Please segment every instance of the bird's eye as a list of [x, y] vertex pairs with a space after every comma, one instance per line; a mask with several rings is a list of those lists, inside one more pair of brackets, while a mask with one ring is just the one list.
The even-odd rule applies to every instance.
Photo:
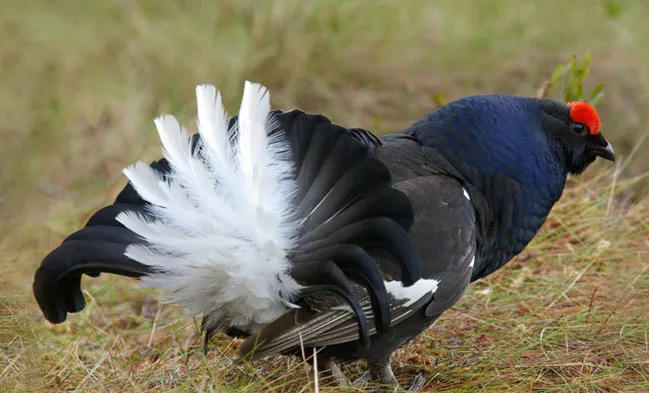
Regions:
[[589, 133], [588, 127], [582, 123], [581, 123], [576, 122], [571, 124], [571, 130], [577, 134], [584, 136]]

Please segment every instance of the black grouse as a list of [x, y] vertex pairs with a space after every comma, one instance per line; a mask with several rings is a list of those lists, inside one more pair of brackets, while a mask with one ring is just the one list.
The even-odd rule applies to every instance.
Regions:
[[247, 82], [238, 116], [230, 119], [214, 86], [197, 86], [198, 134], [190, 137], [173, 116], [166, 115], [154, 121], [163, 144], [164, 158], [149, 165], [140, 162], [124, 170], [129, 182], [112, 204], [97, 211], [83, 228], [68, 237], [40, 263], [33, 285], [34, 295], [46, 318], [53, 323], [65, 322], [68, 313], [83, 310], [85, 303], [80, 287], [82, 273], [95, 278], [102, 272], [140, 278], [142, 284], [162, 289], [169, 300], [185, 307], [192, 314], [201, 316], [207, 340], [218, 331], [245, 339], [238, 351], [251, 360], [274, 354], [298, 354], [301, 346], [319, 349], [318, 358], [339, 375], [334, 359], [366, 359], [371, 380], [398, 386], [390, 367], [391, 352], [419, 334], [462, 296], [469, 283], [494, 272], [523, 250], [537, 232], [562, 192], [568, 174], [580, 174], [598, 157], [614, 161], [614, 150], [600, 132], [599, 116], [589, 104], [503, 95], [473, 96], [458, 100], [431, 112], [402, 133], [377, 138], [366, 130], [338, 127], [324, 117], [296, 111], [270, 111], [269, 93], [262, 86]]

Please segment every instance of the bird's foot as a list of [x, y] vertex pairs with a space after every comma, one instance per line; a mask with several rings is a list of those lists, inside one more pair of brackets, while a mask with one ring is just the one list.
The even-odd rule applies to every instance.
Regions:
[[352, 382], [352, 386], [360, 386], [365, 383], [371, 380], [370, 371], [366, 372], [363, 375]]
[[421, 390], [424, 386], [426, 381], [423, 372], [419, 372], [415, 377], [411, 386], [408, 391], [411, 392], [417, 392]]
[[[423, 372], [419, 372], [415, 377], [412, 384], [408, 390], [408, 392], [416, 392], [420, 391], [423, 387], [425, 383], [425, 378]], [[369, 371], [360, 377], [352, 382], [351, 385], [355, 387], [361, 386], [365, 383], [371, 381], [371, 376]], [[396, 391], [399, 386], [395, 385], [393, 390], [389, 391]]]
[[347, 387], [351, 386], [350, 382], [347, 379], [333, 359], [328, 359], [326, 363], [327, 368], [331, 374], [331, 375], [340, 387]]

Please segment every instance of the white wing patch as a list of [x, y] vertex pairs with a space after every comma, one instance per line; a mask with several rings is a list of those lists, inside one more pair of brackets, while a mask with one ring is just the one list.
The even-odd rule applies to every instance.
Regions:
[[470, 201], [471, 199], [468, 192], [464, 187], [463, 189], [463, 193], [466, 198], [466, 199]]
[[142, 284], [169, 291], [167, 300], [182, 305], [193, 314], [206, 313], [208, 327], [234, 326], [251, 331], [276, 319], [290, 307], [292, 297], [301, 287], [287, 274], [290, 267], [286, 252], [294, 246], [298, 225], [293, 215], [292, 197], [297, 190], [293, 174], [294, 169], [289, 144], [282, 132], [269, 135], [278, 125], [270, 115], [269, 92], [261, 85], [246, 82], [238, 121], [228, 130], [229, 118], [223, 107], [220, 93], [212, 85], [197, 86], [198, 128], [201, 139], [193, 151], [189, 135], [173, 116], [167, 115], [157, 118], [155, 122], [163, 147], [163, 153], [172, 168], [165, 179], [148, 165], [139, 162], [123, 171], [139, 195], [149, 202], [153, 220], [131, 213], [122, 213], [116, 219], [144, 239], [145, 244], [128, 246], [126, 253], [127, 257], [158, 269], [159, 273], [143, 277]]
[[404, 287], [402, 282], [398, 281], [384, 281], [385, 286], [388, 293], [398, 300], [408, 300], [402, 307], [408, 307], [427, 294], [428, 292], [435, 293], [438, 287], [439, 281], [432, 279], [420, 279], [408, 287]]

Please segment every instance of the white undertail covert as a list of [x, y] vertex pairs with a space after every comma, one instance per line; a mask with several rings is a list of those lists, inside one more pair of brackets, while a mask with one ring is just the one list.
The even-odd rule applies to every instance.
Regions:
[[151, 219], [134, 213], [122, 213], [116, 219], [145, 240], [144, 244], [128, 246], [126, 253], [127, 257], [156, 268], [161, 272], [142, 277], [142, 284], [167, 291], [167, 300], [184, 306], [193, 314], [205, 313], [208, 327], [234, 326], [253, 332], [260, 326], [273, 321], [291, 307], [291, 298], [301, 287], [288, 274], [290, 264], [287, 255], [294, 245], [298, 225], [293, 216], [292, 200], [297, 190], [290, 147], [283, 132], [270, 133], [279, 126], [271, 115], [269, 93], [262, 85], [246, 82], [238, 118], [229, 128], [230, 119], [223, 106], [220, 93], [212, 85], [201, 85], [196, 88], [200, 140], [194, 150], [189, 135], [172, 115], [164, 115], [154, 121], [162, 143], [164, 156], [168, 161], [171, 169], [166, 178], [146, 164], [139, 162], [123, 171], [140, 196], [150, 203]]

